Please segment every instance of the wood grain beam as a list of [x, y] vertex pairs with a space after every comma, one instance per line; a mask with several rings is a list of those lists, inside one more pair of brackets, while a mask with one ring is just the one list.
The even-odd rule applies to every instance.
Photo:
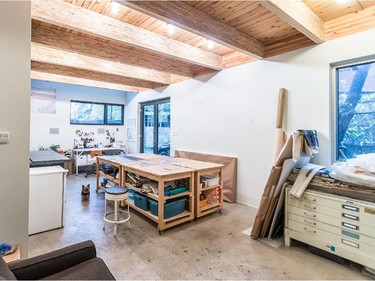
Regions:
[[305, 47], [314, 45], [315, 43], [308, 38], [302, 34], [298, 34], [285, 38], [284, 38], [271, 42], [265, 46], [265, 58], [271, 57], [274, 56], [299, 49]]
[[296, 29], [316, 43], [321, 43], [325, 41], [324, 30], [324, 24], [323, 20], [318, 17], [309, 7], [300, 0], [287, 1], [285, 0], [264, 0], [259, 2], [269, 10], [277, 15]]
[[33, 61], [31, 63], [31, 69], [37, 71], [59, 75], [85, 79], [98, 81], [116, 84], [126, 85], [132, 87], [153, 89], [158, 88], [164, 86], [163, 84], [135, 79], [116, 75], [108, 74], [80, 69], [73, 68], [65, 66], [56, 65], [45, 63]]
[[375, 27], [375, 6], [371, 6], [362, 10], [352, 13], [346, 15], [332, 20], [327, 21], [325, 24], [326, 38], [329, 40], [363, 31]]
[[218, 70], [222, 70], [222, 57], [212, 53], [169, 38], [126, 23], [77, 6], [66, 2], [53, 0], [39, 0], [37, 1], [32, 1], [32, 7], [31, 14], [33, 19], [45, 22], [106, 39], [149, 50], [174, 58], [187, 62]]
[[258, 58], [263, 58], [263, 45], [261, 42], [247, 34], [238, 30], [222, 21], [203, 12], [181, 1], [133, 1], [117, 0], [115, 1], [130, 8], [155, 18], [174, 25], [188, 31], [214, 41], [245, 54]]
[[37, 43], [31, 41], [31, 60], [51, 64], [99, 72], [106, 74], [110, 74], [128, 77], [147, 81], [151, 81], [166, 85], [171, 84], [171, 75], [164, 72], [157, 71], [139, 67], [106, 60], [57, 49], [52, 47]]
[[55, 27], [41, 26], [40, 22], [33, 20], [32, 29], [32, 41], [38, 43], [55, 47], [55, 48], [99, 58], [142, 67], [166, 72], [187, 77], [194, 77], [193, 65], [179, 60], [163, 57], [159, 54], [119, 43], [113, 43], [109, 44], [103, 40], [96, 39], [91, 36], [86, 36], [74, 33], [70, 30], [69, 31], [59, 30]]
[[147, 90], [147, 89], [118, 84], [111, 83], [93, 80], [82, 78], [68, 76], [49, 73], [39, 71], [31, 70], [31, 79], [35, 79], [39, 80], [57, 82], [70, 84], [77, 85], [93, 87], [100, 88], [116, 90], [130, 92], [139, 92]]

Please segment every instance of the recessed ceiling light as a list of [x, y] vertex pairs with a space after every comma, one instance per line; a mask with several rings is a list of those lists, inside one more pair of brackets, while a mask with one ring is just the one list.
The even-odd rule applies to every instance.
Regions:
[[175, 26], [171, 24], [167, 24], [168, 35], [169, 34], [170, 35], [174, 34], [176, 27]]
[[111, 10], [112, 14], [117, 15], [119, 12], [119, 4], [116, 2], [112, 2], [111, 5]]
[[212, 49], [214, 46], [214, 42], [211, 40], [208, 39], [206, 40], [208, 49]]

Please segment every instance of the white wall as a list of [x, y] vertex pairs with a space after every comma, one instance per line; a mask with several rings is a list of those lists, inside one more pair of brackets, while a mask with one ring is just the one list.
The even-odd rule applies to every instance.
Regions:
[[0, 132], [10, 132], [10, 142], [6, 144], [0, 144], [0, 216], [0, 243], [20, 244], [21, 250], [21, 255], [26, 258], [28, 250], [28, 236], [29, 160], [29, 129], [30, 101], [29, 97], [30, 87], [30, 51], [31, 29], [31, 9], [29, 1], [0, 1], [0, 101]]
[[[171, 96], [171, 150], [178, 149], [238, 157], [238, 178], [237, 201], [257, 207], [272, 163], [278, 92], [281, 87], [288, 89], [285, 128], [290, 132], [300, 129], [316, 129], [319, 133], [321, 151], [313, 162], [327, 165], [331, 163], [330, 136], [330, 63], [375, 53], [375, 40], [368, 40], [375, 37], [375, 28], [369, 31], [345, 37], [271, 58], [228, 69], [213, 75], [208, 75], [182, 82], [160, 89], [139, 94], [128, 98], [127, 117], [136, 118], [138, 103], [146, 100]], [[133, 143], [128, 145], [131, 152], [137, 152], [137, 144]]]
[[[59, 83], [36, 80], [32, 80], [31, 86], [36, 88], [45, 89], [56, 89], [56, 114], [31, 113], [30, 132], [30, 150], [38, 150], [39, 146], [48, 147], [52, 145], [60, 145], [61, 149], [65, 150], [73, 148], [74, 143], [73, 139], [79, 139], [75, 133], [76, 129], [86, 132], [94, 132], [95, 136], [95, 143], [106, 145], [110, 142], [106, 139], [107, 135], [98, 135], [98, 128], [103, 128], [115, 133], [116, 142], [126, 142], [125, 126], [107, 126], [75, 125], [70, 125], [70, 100], [76, 100], [122, 104], [125, 104], [126, 98], [126, 93], [121, 91], [109, 90], [105, 89], [81, 86]], [[50, 128], [59, 128], [59, 134], [55, 135], [49, 133]]]

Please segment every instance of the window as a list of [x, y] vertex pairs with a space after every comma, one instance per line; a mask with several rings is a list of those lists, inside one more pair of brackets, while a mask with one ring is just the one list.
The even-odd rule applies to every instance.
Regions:
[[335, 160], [343, 160], [356, 157], [356, 155], [371, 153], [375, 153], [375, 60], [352, 63], [347, 65], [342, 64], [335, 67], [335, 83], [336, 87], [335, 94], [335, 124], [336, 132], [335, 139], [336, 155]]
[[122, 125], [123, 123], [123, 105], [119, 105], [107, 104], [106, 107], [107, 115], [106, 113], [107, 119], [107, 124], [114, 125]]
[[71, 124], [88, 125], [124, 125], [123, 115], [124, 117], [124, 106], [117, 104], [111, 104], [91, 102], [79, 101], [71, 101], [70, 122]]

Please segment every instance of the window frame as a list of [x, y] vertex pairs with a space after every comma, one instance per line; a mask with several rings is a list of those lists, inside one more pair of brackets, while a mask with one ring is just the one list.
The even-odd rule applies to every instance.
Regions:
[[337, 140], [338, 142], [338, 100], [337, 93], [339, 86], [339, 82], [337, 78], [338, 69], [341, 68], [353, 66], [362, 64], [371, 63], [375, 63], [375, 54], [373, 55], [366, 56], [335, 62], [330, 64], [330, 83], [331, 87], [330, 102], [331, 114], [330, 130], [331, 148], [330, 146], [331, 156], [331, 163], [339, 161], [339, 156]]
[[[97, 102], [88, 101], [74, 100], [70, 100], [70, 117], [69, 115], [70, 121], [70, 125], [84, 125], [101, 126], [105, 125], [112, 126], [120, 126], [124, 125], [124, 105], [122, 104], [109, 103]], [[103, 123], [99, 124], [87, 123], [76, 123], [72, 122], [71, 115], [72, 106], [72, 102], [76, 103], [91, 104], [95, 104], [102, 105], [104, 106], [103, 117]], [[121, 108], [121, 123], [114, 123], [108, 122], [107, 118], [108, 110], [108, 106], [120, 106]]]

